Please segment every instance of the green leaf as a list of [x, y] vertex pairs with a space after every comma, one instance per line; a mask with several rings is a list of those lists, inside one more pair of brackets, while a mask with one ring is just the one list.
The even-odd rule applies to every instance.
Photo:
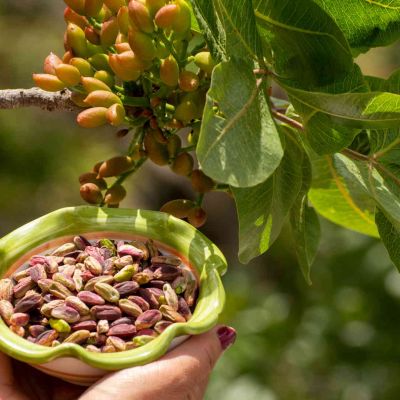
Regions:
[[400, 38], [400, 0], [314, 0], [321, 6], [333, 17], [353, 48], [366, 50], [372, 47], [385, 46], [395, 41]]
[[213, 3], [225, 31], [226, 43], [226, 51], [229, 56], [233, 56], [239, 58], [251, 58], [255, 60], [262, 58], [262, 47], [260, 38], [258, 33], [252, 4], [252, 0], [214, 0]]
[[[400, 123], [400, 95], [386, 92], [376, 92], [354, 93], [334, 94], [310, 92], [285, 86], [290, 95], [290, 97], [308, 109], [312, 109], [316, 113], [321, 113], [326, 115], [334, 123], [352, 128], [362, 129], [366, 128], [374, 129], [397, 128]], [[306, 118], [305, 121], [306, 126], [308, 122]], [[299, 111], [300, 115], [303, 112]]]
[[[359, 129], [349, 128], [340, 125], [331, 120], [330, 116], [322, 112], [317, 111], [313, 108], [309, 107], [290, 96], [296, 110], [303, 118], [306, 122], [305, 127], [305, 135], [309, 144], [316, 153], [321, 155], [326, 154], [332, 154], [341, 150], [349, 146], [353, 141], [355, 137], [360, 131]], [[320, 92], [337, 94], [344, 93], [368, 92], [368, 88], [359, 67], [355, 63], [350, 73], [342, 79], [334, 82], [333, 84], [313, 89], [313, 92]], [[288, 90], [290, 95], [290, 88]]]
[[278, 236], [281, 230], [285, 219], [289, 211], [297, 197], [302, 185], [302, 164], [303, 150], [298, 142], [292, 136], [287, 136], [285, 150], [285, 154], [279, 167], [273, 175], [266, 181], [254, 187], [246, 188], [231, 188], [236, 202], [239, 221], [239, 258], [241, 262], [246, 263], [252, 259], [266, 252]]
[[376, 213], [375, 220], [378, 227], [379, 231], [382, 241], [386, 248], [392, 261], [400, 272], [400, 226], [398, 223], [394, 223], [390, 221], [381, 210], [378, 209]]
[[311, 284], [310, 274], [312, 265], [318, 250], [320, 238], [320, 228], [319, 219], [314, 209], [308, 205], [308, 193], [311, 183], [311, 165], [307, 155], [304, 153], [303, 164], [302, 188], [290, 212], [290, 221], [291, 227], [297, 259], [303, 274], [308, 284]]
[[194, 14], [201, 29], [210, 50], [214, 58], [219, 61], [226, 59], [226, 38], [224, 30], [216, 12], [212, 1], [206, 0], [190, 0]]
[[269, 107], [264, 94], [265, 86], [263, 82], [256, 79], [253, 73], [254, 63], [242, 61], [232, 60], [217, 66], [214, 70], [210, 89], [207, 95], [200, 136], [197, 148], [197, 153], [200, 164], [205, 173], [217, 181], [237, 187], [245, 187], [254, 186], [263, 182], [273, 173], [278, 166], [282, 158], [283, 152], [278, 132], [270, 113]]
[[255, 14], [261, 36], [268, 48], [270, 47], [274, 56], [269, 60], [273, 65], [275, 72], [281, 80], [285, 80], [287, 84], [308, 89], [327, 85], [341, 79], [349, 73], [353, 67], [353, 60], [349, 46], [345, 37], [332, 18], [321, 7], [310, 0], [253, 0]]
[[349, 188], [347, 182], [339, 174], [336, 169], [333, 158], [329, 156], [325, 156], [312, 159], [313, 169], [313, 180], [311, 189], [309, 193], [309, 198], [312, 204], [320, 215], [333, 222], [346, 228], [371, 236], [377, 237], [378, 233], [374, 221], [374, 213], [375, 203], [365, 191], [353, 187]]
[[351, 185], [355, 190], [364, 192], [374, 199], [379, 208], [397, 222], [400, 222], [400, 180], [394, 171], [381, 164], [373, 163], [368, 163], [361, 161], [352, 160], [342, 155], [335, 155], [335, 165], [340, 175], [344, 177], [348, 185]]

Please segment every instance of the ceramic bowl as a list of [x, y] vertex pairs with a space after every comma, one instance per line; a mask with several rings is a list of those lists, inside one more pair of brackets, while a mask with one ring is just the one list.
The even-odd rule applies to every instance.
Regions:
[[95, 207], [75, 207], [61, 209], [48, 214], [17, 229], [0, 240], [0, 277], [9, 277], [35, 254], [39, 254], [54, 248], [78, 234], [82, 234], [91, 239], [105, 237], [115, 239], [153, 239], [162, 252], [178, 255], [199, 277], [200, 291], [197, 303], [192, 317], [188, 322], [173, 324], [154, 340], [139, 348], [123, 352], [105, 354], [89, 352], [77, 344], [65, 344], [52, 348], [34, 344], [14, 334], [0, 318], [0, 350], [18, 360], [28, 363], [45, 373], [76, 384], [90, 385], [108, 372], [149, 363], [159, 358], [170, 349], [178, 345], [189, 336], [203, 333], [215, 326], [224, 305], [225, 293], [220, 279], [227, 269], [226, 261], [220, 250], [200, 232], [190, 225], [165, 213], [141, 210], [123, 209], [103, 209]]

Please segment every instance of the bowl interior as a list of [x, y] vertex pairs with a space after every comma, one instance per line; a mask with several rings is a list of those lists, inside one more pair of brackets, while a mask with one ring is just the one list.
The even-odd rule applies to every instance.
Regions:
[[178, 336], [198, 334], [205, 332], [215, 325], [224, 305], [225, 295], [220, 276], [226, 271], [226, 260], [218, 248], [195, 228], [185, 222], [164, 213], [140, 210], [108, 209], [101, 209], [94, 207], [77, 207], [57, 210], [16, 230], [0, 240], [0, 276], [9, 276], [26, 263], [32, 255], [48, 251], [78, 234], [84, 235], [90, 239], [102, 238], [154, 240], [162, 252], [175, 254], [197, 274], [200, 287], [198, 300], [192, 317], [187, 323], [176, 323], [167, 328], [162, 334], [147, 344], [136, 349], [117, 353], [92, 353], [75, 344], [65, 344], [52, 348], [33, 344], [12, 332], [0, 318], [0, 350], [19, 360], [35, 364], [42, 364], [61, 357], [75, 357], [94, 367], [109, 370], [114, 370], [148, 363], [162, 356], [167, 350], [173, 339]]

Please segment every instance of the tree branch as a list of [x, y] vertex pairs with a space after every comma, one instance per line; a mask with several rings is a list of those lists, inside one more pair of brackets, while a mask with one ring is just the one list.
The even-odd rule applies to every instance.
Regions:
[[67, 88], [59, 92], [47, 92], [37, 88], [32, 88], [30, 89], [12, 89], [0, 90], [0, 109], [12, 109], [28, 107], [38, 107], [47, 111], [53, 111], [57, 110], [64, 111], [72, 111], [77, 112], [83, 110], [71, 101], [71, 93]]

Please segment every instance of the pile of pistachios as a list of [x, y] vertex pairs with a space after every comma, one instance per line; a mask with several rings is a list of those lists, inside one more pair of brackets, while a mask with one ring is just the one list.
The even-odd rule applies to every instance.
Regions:
[[13, 332], [35, 344], [52, 347], [67, 343], [79, 344], [89, 351], [106, 353], [124, 351], [139, 347], [153, 340], [172, 324], [185, 322], [190, 319], [195, 305], [198, 288], [196, 276], [189, 267], [183, 264], [180, 258], [170, 255], [163, 255], [150, 239], [146, 243], [139, 241], [118, 241], [106, 239], [91, 241], [82, 236], [76, 236], [72, 241], [64, 244], [48, 254], [34, 256], [10, 278], [0, 280], [0, 316]]

